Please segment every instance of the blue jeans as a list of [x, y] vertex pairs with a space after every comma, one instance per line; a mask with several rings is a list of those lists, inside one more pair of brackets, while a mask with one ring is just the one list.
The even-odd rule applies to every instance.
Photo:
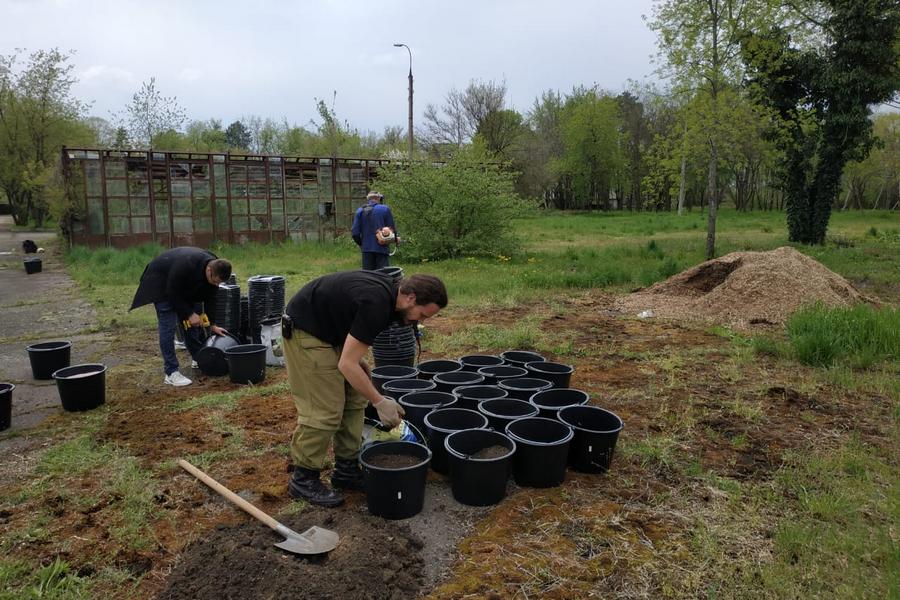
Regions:
[[384, 267], [390, 266], [390, 257], [388, 253], [372, 252], [362, 252], [362, 270], [375, 270]]
[[[159, 345], [164, 363], [164, 371], [167, 376], [174, 372], [179, 370], [179, 364], [175, 350], [174, 341], [176, 328], [182, 328], [185, 345], [193, 358], [203, 345], [200, 328], [190, 328], [185, 331], [179, 320], [176, 312], [168, 301], [153, 304], [157, 312], [158, 324]], [[198, 305], [194, 310], [199, 313], [202, 309]]]

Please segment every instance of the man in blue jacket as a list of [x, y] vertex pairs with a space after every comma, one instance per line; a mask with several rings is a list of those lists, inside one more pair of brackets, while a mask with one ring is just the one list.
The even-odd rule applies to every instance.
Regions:
[[388, 266], [390, 262], [389, 244], [396, 241], [396, 228], [390, 208], [383, 203], [384, 195], [374, 191], [368, 194], [366, 204], [358, 209], [355, 214], [351, 231], [353, 239], [360, 247], [362, 252], [362, 270], [373, 270]]

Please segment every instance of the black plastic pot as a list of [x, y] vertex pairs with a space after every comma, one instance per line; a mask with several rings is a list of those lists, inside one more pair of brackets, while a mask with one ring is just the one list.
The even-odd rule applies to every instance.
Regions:
[[198, 364], [198, 368], [205, 374], [211, 376], [223, 376], [229, 373], [229, 366], [225, 356], [224, 351], [230, 348], [240, 345], [238, 338], [230, 333], [223, 335], [210, 335], [205, 342], [203, 347], [198, 351], [195, 358]]
[[34, 379], [46, 380], [52, 379], [54, 371], [70, 366], [72, 342], [68, 341], [53, 341], [28, 345], [27, 349]]
[[407, 366], [411, 367], [415, 365], [417, 346], [414, 330], [411, 326], [400, 324], [395, 322], [387, 329], [378, 334], [372, 345], [372, 352], [376, 367], [392, 365]]
[[31, 274], [38, 273], [42, 271], [42, 258], [27, 258], [23, 260], [26, 273]]
[[483, 367], [476, 372], [485, 378], [484, 385], [497, 385], [499, 381], [510, 378], [526, 377], [528, 374], [526, 368], [507, 365], [499, 365], [495, 366]]
[[419, 372], [415, 367], [392, 365], [374, 367], [371, 372], [371, 378], [374, 385], [379, 393], [384, 393], [384, 384], [389, 381], [394, 380], [415, 378]]
[[569, 463], [575, 470], [590, 473], [602, 473], [609, 469], [618, 437], [624, 426], [623, 421], [615, 414], [602, 408], [591, 406], [571, 406], [559, 410], [559, 420], [574, 429], [574, 436], [569, 449]]
[[86, 411], [97, 407], [105, 403], [105, 377], [107, 366], [97, 363], [89, 363], [62, 368], [53, 373], [53, 378], [55, 379], [62, 406], [67, 411]]
[[247, 384], [257, 384], [265, 380], [266, 368], [266, 346], [262, 344], [245, 344], [234, 346], [224, 350], [229, 369], [229, 377], [232, 383]]
[[15, 388], [15, 385], [10, 383], [0, 383], [0, 431], [8, 429], [11, 425], [12, 392]]
[[[507, 483], [517, 447], [515, 442], [507, 436], [499, 432], [483, 429], [470, 429], [449, 434], [445, 439], [444, 444], [451, 477], [451, 489], [454, 497], [458, 502], [469, 505], [484, 506], [495, 504], [502, 500], [506, 494]], [[504, 446], [510, 450], [507, 454], [494, 458], [472, 458], [475, 453], [493, 446]]]
[[480, 385], [475, 385], [471, 386], [463, 386], [455, 388], [452, 392], [457, 399], [456, 407], [474, 410], [478, 410], [479, 403], [485, 400], [503, 398], [507, 397], [508, 393], [504, 390], [496, 386]]
[[503, 359], [495, 355], [467, 355], [460, 358], [459, 360], [462, 365], [463, 370], [477, 372], [480, 368], [488, 366], [496, 366], [504, 364]]
[[540, 409], [540, 416], [546, 418], [557, 419], [559, 410], [569, 406], [578, 406], [587, 404], [590, 398], [588, 394], [584, 391], [570, 388], [561, 388], [559, 389], [550, 389], [539, 392], [533, 395], [529, 401]]
[[376, 269], [375, 268], [375, 272], [383, 273], [391, 277], [394, 282], [398, 282], [402, 279], [403, 275], [403, 268], [398, 266], [389, 266]]
[[424, 392], [411, 392], [400, 397], [398, 402], [403, 408], [405, 412], [404, 418], [411, 423], [421, 431], [425, 432], [425, 423], [424, 419], [427, 414], [433, 410], [443, 408], [449, 408], [455, 405], [456, 399], [452, 394], [444, 392], [432, 391], [426, 391]]
[[[403, 441], [375, 443], [363, 449], [360, 455], [360, 461], [364, 474], [368, 510], [373, 515], [389, 519], [402, 519], [414, 516], [422, 510], [424, 504], [425, 484], [432, 452], [426, 447], [418, 443]], [[420, 460], [414, 466], [398, 469], [389, 469], [372, 465], [370, 461], [373, 457], [384, 454], [403, 455], [411, 455]]]
[[505, 432], [507, 425], [513, 421], [523, 418], [536, 417], [539, 413], [539, 409], [529, 402], [522, 400], [508, 398], [487, 399], [479, 403], [478, 410], [488, 418], [490, 428], [500, 432]]
[[451, 433], [468, 429], [482, 429], [487, 427], [488, 421], [484, 415], [472, 410], [456, 408], [446, 408], [432, 411], [425, 416], [424, 421], [426, 428], [426, 435], [428, 442], [428, 446], [432, 451], [431, 468], [440, 474], [448, 474], [447, 456], [443, 440]]
[[400, 397], [408, 393], [415, 392], [429, 391], [433, 390], [437, 387], [434, 382], [430, 380], [414, 379], [393, 379], [384, 383], [383, 390], [383, 394], [389, 394], [396, 397]]
[[436, 374], [433, 379], [437, 387], [437, 390], [451, 393], [457, 388], [463, 386], [469, 386], [481, 384], [484, 380], [483, 376], [473, 372], [459, 370], [453, 372]]
[[418, 377], [421, 379], [432, 379], [436, 374], [455, 372], [461, 370], [462, 366], [460, 362], [455, 360], [439, 359], [434, 359], [421, 362], [418, 365], [419, 373]]
[[519, 350], [512, 350], [501, 353], [500, 357], [503, 359], [504, 363], [513, 366], [524, 367], [527, 363], [532, 362], [545, 361], [545, 357], [535, 352]]
[[521, 378], [510, 378], [501, 380], [497, 385], [508, 392], [508, 397], [524, 400], [529, 400], [535, 393], [552, 388], [552, 382], [542, 379], [527, 377]]
[[547, 380], [551, 382], [554, 388], [569, 388], [572, 375], [574, 371], [574, 367], [570, 365], [545, 361], [537, 361], [528, 363], [524, 366], [529, 373], [529, 376]]
[[559, 485], [564, 481], [570, 443], [574, 435], [572, 428], [556, 420], [537, 417], [519, 419], [506, 426], [506, 433], [517, 445], [513, 468], [515, 482], [522, 486], [541, 488], [553, 487]]

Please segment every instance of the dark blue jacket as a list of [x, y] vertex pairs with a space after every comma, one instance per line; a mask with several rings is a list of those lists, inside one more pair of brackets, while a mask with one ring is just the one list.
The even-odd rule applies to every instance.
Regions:
[[354, 241], [361, 246], [362, 252], [371, 252], [389, 254], [389, 245], [379, 245], [374, 234], [381, 228], [387, 226], [396, 232], [394, 220], [390, 208], [383, 204], [373, 201], [367, 201], [367, 204], [356, 210], [351, 231]]
[[209, 262], [217, 258], [215, 254], [199, 248], [189, 247], [179, 247], [165, 251], [156, 257], [145, 267], [130, 310], [146, 304], [169, 301], [180, 319], [187, 319], [194, 311], [194, 303], [205, 302], [207, 307], [211, 307], [218, 287], [210, 284], [206, 278], [206, 267]]

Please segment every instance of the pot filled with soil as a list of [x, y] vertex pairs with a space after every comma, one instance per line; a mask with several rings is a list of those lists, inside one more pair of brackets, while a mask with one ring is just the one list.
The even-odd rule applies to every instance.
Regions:
[[455, 360], [441, 359], [434, 359], [421, 362], [418, 365], [419, 372], [418, 377], [421, 379], [431, 379], [436, 375], [440, 373], [448, 373], [458, 371], [462, 369], [461, 363]]
[[552, 388], [552, 383], [546, 380], [542, 379], [527, 377], [511, 378], [500, 380], [497, 385], [508, 392], [508, 397], [524, 400], [529, 400], [535, 393]]
[[229, 333], [222, 335], [210, 335], [205, 342], [203, 346], [197, 353], [195, 358], [198, 364], [198, 368], [206, 375], [211, 376], [223, 376], [228, 374], [229, 368], [224, 352], [226, 349], [240, 345], [239, 338]]
[[444, 439], [444, 444], [451, 476], [451, 489], [454, 497], [458, 502], [469, 505], [482, 506], [496, 504], [505, 497], [508, 480], [517, 446], [513, 440], [500, 432], [483, 429], [471, 429], [451, 433]]
[[474, 372], [477, 372], [480, 368], [488, 366], [498, 366], [504, 364], [503, 359], [495, 355], [467, 355], [460, 358], [459, 360], [462, 365], [463, 370]]
[[427, 414], [424, 419], [428, 444], [432, 454], [431, 468], [440, 474], [448, 474], [447, 457], [444, 445], [444, 440], [448, 435], [457, 431], [486, 428], [488, 424], [487, 418], [476, 411], [458, 408], [447, 408], [435, 410]]
[[554, 388], [568, 388], [574, 371], [574, 366], [559, 363], [544, 361], [526, 363], [525, 368], [529, 372], [529, 376], [550, 381]]
[[245, 344], [231, 347], [224, 351], [229, 370], [229, 377], [231, 382], [241, 384], [258, 384], [264, 380], [266, 372], [266, 346], [262, 344]]
[[85, 411], [95, 408], [105, 403], [105, 376], [107, 369], [105, 365], [97, 363], [88, 363], [61, 368], [53, 373], [62, 406], [65, 410], [70, 412]]
[[500, 357], [503, 359], [505, 364], [512, 366], [516, 366], [524, 368], [527, 363], [532, 362], [545, 361], [545, 357], [535, 352], [520, 350], [511, 350], [501, 353]]
[[589, 396], [585, 391], [569, 388], [563, 388], [559, 389], [550, 389], [539, 392], [533, 395], [529, 401], [540, 409], [540, 416], [546, 418], [557, 419], [559, 410], [569, 406], [586, 405], [589, 400]]
[[378, 392], [384, 394], [384, 384], [393, 380], [415, 378], [418, 374], [418, 369], [410, 366], [393, 365], [377, 366], [371, 370], [371, 378], [374, 385]]
[[488, 418], [489, 423], [489, 427], [497, 431], [504, 432], [508, 424], [518, 419], [538, 416], [540, 410], [528, 401], [509, 398], [486, 399], [478, 404], [478, 410]]
[[425, 432], [425, 416], [433, 410], [443, 408], [450, 408], [455, 404], [456, 398], [450, 393], [434, 391], [412, 392], [404, 395], [399, 399], [399, 403], [403, 408], [405, 413], [404, 418], [415, 426], [420, 431]]
[[569, 465], [578, 471], [589, 473], [600, 473], [608, 471], [619, 435], [624, 426], [623, 420], [608, 410], [592, 406], [570, 406], [559, 410], [559, 420], [573, 429], [574, 435], [569, 451]]
[[457, 399], [456, 407], [477, 410], [480, 402], [491, 399], [504, 398], [508, 395], [507, 391], [496, 386], [482, 385], [474, 385], [470, 386], [462, 386], [455, 388], [452, 392]]
[[373, 444], [363, 449], [360, 455], [360, 461], [364, 474], [368, 510], [373, 515], [389, 519], [402, 519], [414, 516], [422, 510], [424, 502], [425, 486], [431, 454], [430, 450], [422, 444], [406, 441], [392, 441]]
[[433, 379], [437, 387], [437, 390], [452, 393], [454, 389], [463, 386], [478, 385], [484, 381], [484, 377], [478, 373], [460, 370], [452, 372], [436, 374]]
[[70, 366], [72, 342], [68, 341], [52, 341], [38, 343], [27, 346], [27, 350], [34, 379], [45, 380], [52, 379], [54, 371]]
[[11, 425], [12, 392], [15, 388], [15, 384], [3, 382], [5, 383], [0, 383], [0, 431], [8, 429]]
[[497, 385], [499, 381], [510, 378], [514, 378], [527, 377], [528, 372], [525, 368], [521, 367], [505, 365], [499, 365], [495, 366], [483, 367], [476, 372], [485, 378], [484, 385]]
[[564, 481], [570, 443], [574, 435], [571, 428], [557, 420], [538, 417], [517, 419], [506, 426], [506, 433], [517, 445], [513, 466], [513, 473], [516, 483], [522, 486], [540, 488], [555, 487]]
[[31, 274], [42, 272], [42, 258], [31, 257], [33, 258], [27, 258], [23, 260], [24, 265], [26, 273], [30, 275]]

